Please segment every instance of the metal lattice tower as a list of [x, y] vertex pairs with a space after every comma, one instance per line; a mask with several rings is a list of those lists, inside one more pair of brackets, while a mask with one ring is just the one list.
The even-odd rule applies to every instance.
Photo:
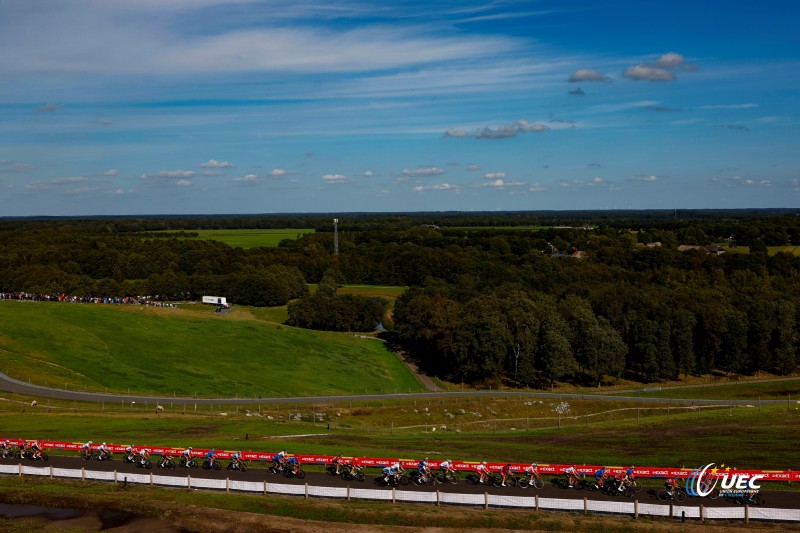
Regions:
[[334, 228], [334, 256], [338, 256], [339, 251], [338, 238], [338, 220], [336, 217], [334, 220], [333, 218]]

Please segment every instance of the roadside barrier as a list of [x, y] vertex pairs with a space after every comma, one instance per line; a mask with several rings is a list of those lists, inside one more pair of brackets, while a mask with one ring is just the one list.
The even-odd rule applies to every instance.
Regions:
[[429, 504], [467, 505], [486, 509], [499, 508], [519, 508], [533, 510], [546, 510], [633, 515], [637, 519], [640, 515], [674, 518], [686, 518], [702, 520], [740, 520], [746, 523], [753, 520], [800, 522], [800, 509], [784, 509], [765, 507], [704, 507], [702, 503], [697, 505], [661, 504], [641, 503], [637, 501], [599, 501], [586, 498], [580, 499], [543, 498], [537, 495], [527, 496], [510, 496], [485, 493], [479, 494], [464, 494], [435, 491], [422, 492], [409, 490], [379, 489], [316, 486], [312, 485], [246, 481], [158, 475], [154, 474], [124, 473], [63, 468], [30, 466], [20, 464], [0, 464], [0, 474], [19, 476], [27, 475], [119, 483], [123, 482], [137, 484], [175, 488], [232, 491], [249, 493], [289, 495], [320, 498], [377, 500]]

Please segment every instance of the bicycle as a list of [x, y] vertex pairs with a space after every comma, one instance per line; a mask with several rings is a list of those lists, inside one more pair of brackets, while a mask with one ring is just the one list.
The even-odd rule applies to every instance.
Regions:
[[673, 500], [680, 503], [686, 500], [686, 494], [683, 488], [679, 487], [675, 487], [671, 492], [666, 489], [662, 489], [657, 492], [657, 497], [659, 501], [668, 501]]
[[742, 505], [752, 505], [759, 506], [763, 505], [765, 501], [763, 496], [759, 493], [751, 493], [747, 494], [738, 495], [733, 497], [733, 501], [737, 504]]
[[442, 484], [449, 483], [455, 485], [458, 481], [455, 471], [448, 470], [444, 472], [437, 475], [437, 481]]
[[360, 482], [364, 481], [366, 477], [361, 471], [362, 467], [351, 467], [350, 469], [342, 472], [340, 476], [343, 480], [348, 481], [355, 480]]
[[518, 485], [520, 488], [525, 489], [531, 487], [538, 489], [543, 489], [544, 483], [540, 476], [537, 472], [536, 474], [529, 474], [528, 477], [524, 477], [519, 480]]

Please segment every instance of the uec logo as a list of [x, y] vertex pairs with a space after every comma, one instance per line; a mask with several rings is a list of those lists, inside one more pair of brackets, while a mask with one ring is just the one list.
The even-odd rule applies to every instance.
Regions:
[[718, 468], [712, 468], [716, 463], [711, 463], [701, 468], [696, 469], [691, 472], [687, 480], [687, 494], [694, 496], [705, 497], [712, 493], [720, 481], [720, 491], [739, 491], [743, 492], [748, 491], [757, 492], [760, 488], [758, 481], [766, 476], [762, 474], [732, 474], [727, 471], [723, 473], [718, 473]]

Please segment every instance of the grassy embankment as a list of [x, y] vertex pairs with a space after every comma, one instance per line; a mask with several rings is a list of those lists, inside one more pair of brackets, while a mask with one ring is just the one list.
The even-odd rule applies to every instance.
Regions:
[[197, 305], [187, 309], [175, 309], [0, 301], [0, 336], [1, 370], [11, 376], [41, 385], [82, 390], [134, 392], [146, 394], [221, 397], [295, 396], [420, 390], [417, 380], [380, 341], [341, 334], [297, 329], [262, 320], [247, 309], [234, 310], [225, 315], [213, 314], [210, 308]]

